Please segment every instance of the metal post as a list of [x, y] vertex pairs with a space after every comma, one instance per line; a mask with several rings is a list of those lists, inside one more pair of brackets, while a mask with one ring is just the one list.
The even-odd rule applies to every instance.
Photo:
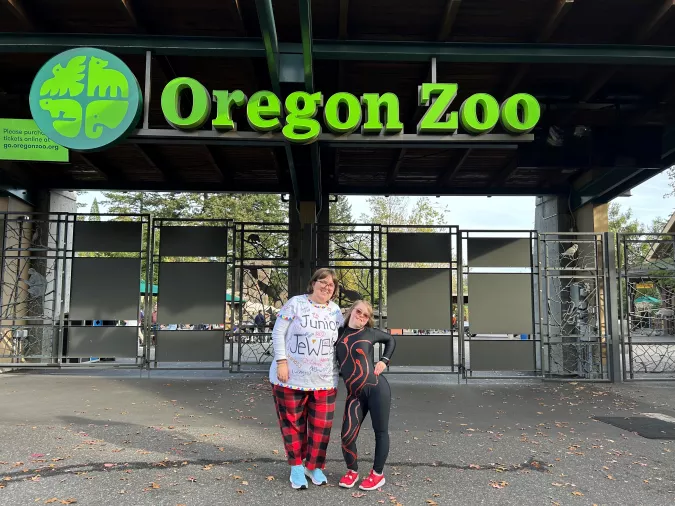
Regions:
[[609, 356], [611, 357], [609, 370], [611, 382], [622, 382], [620, 348], [620, 335], [616, 326], [621, 323], [618, 320], [618, 313], [616, 305], [617, 283], [616, 254], [615, 250], [608, 246], [612, 244], [615, 234], [606, 231], [603, 235], [604, 248], [605, 270], [607, 292], [605, 298], [606, 334], [609, 340]]
[[[143, 341], [142, 354], [140, 367], [141, 372], [149, 357], [149, 352], [150, 326], [152, 322], [152, 305], [154, 282], [152, 266], [154, 254], [154, 237], [152, 216], [147, 215], [147, 226], [145, 250], [146, 256], [146, 288], [144, 296], [144, 304], [145, 308], [144, 319], [142, 323]], [[141, 220], [142, 224], [144, 220], [142, 216]]]
[[[57, 364], [60, 366], [63, 360], [63, 330], [64, 316], [65, 294], [65, 279], [66, 263], [61, 266], [60, 249], [61, 225], [62, 214], [57, 215], [55, 253], [54, 263], [55, 267], [54, 276], [55, 295], [54, 296], [55, 304], [59, 304], [60, 308], [59, 313], [59, 317], [54, 338], [56, 341], [56, 348]], [[67, 230], [68, 214], [65, 215], [66, 225], [64, 232], [64, 243], [67, 247]], [[59, 286], [59, 272], [62, 272], [62, 279]]]
[[[231, 226], [232, 228], [232, 299], [230, 305], [230, 319], [229, 339], [230, 345], [229, 368], [229, 372], [233, 373], [234, 355], [234, 343], [235, 335], [234, 331], [235, 319], [235, 305], [237, 270], [237, 224], [233, 222]], [[240, 304], [243, 300], [243, 290], [240, 293]]]
[[451, 370], [454, 374], [455, 370], [454, 337], [455, 337], [452, 321], [453, 307], [453, 295], [455, 295], [455, 300], [458, 300], [459, 295], [453, 292], [453, 275], [456, 276], [456, 271], [453, 267], [453, 259], [452, 255], [453, 251], [453, 242], [454, 228], [450, 226], [448, 230], [449, 234], [449, 238], [450, 272], [450, 306], [451, 312], [450, 329], [450, 348]]
[[237, 368], [237, 372], [241, 372], [242, 352], [243, 343], [242, 342], [243, 312], [244, 310], [243, 303], [244, 283], [245, 279], [244, 275], [245, 249], [244, 238], [246, 237], [245, 232], [245, 225], [241, 223], [240, 252], [240, 260], [241, 262], [239, 274], [240, 295], [239, 314], [239, 332], [237, 333], [238, 341]]
[[[458, 357], [460, 364], [459, 368], [462, 376], [466, 379], [464, 340], [464, 298], [463, 275], [463, 233], [458, 229], [457, 256], [457, 270], [458, 274], [457, 287], [458, 296], [457, 300], [458, 314], [457, 320], [458, 324]], [[460, 382], [460, 374], [458, 374], [458, 385]]]
[[146, 51], [145, 69], [144, 98], [143, 126], [144, 129], [149, 129], [149, 118], [151, 98], [151, 93], [152, 83], [151, 78], [152, 56], [152, 51]]
[[[227, 309], [227, 296], [228, 274], [228, 260], [229, 236], [229, 222], [226, 221], [225, 234], [225, 277], [223, 285], [225, 292], [225, 304], [223, 307], [223, 329], [221, 337], [221, 368], [224, 369], [226, 360], [225, 359], [226, 331]], [[230, 305], [234, 303], [234, 293], [232, 294]]]
[[542, 377], [546, 377], [546, 366], [549, 364], [547, 360], [545, 364], [544, 327], [544, 310], [543, 297], [544, 291], [542, 265], [542, 236], [535, 232], [537, 271], [537, 275], [538, 279], [537, 290], [538, 316], [539, 334], [539, 352]]
[[[383, 323], [383, 315], [382, 315], [384, 307], [383, 302], [383, 283], [384, 279], [383, 272], [383, 228], [381, 224], [378, 227], [378, 265], [379, 275], [378, 294], [379, 316], [379, 323], [378, 328], [382, 331]], [[387, 330], [390, 331], [389, 326], [387, 322]], [[387, 321], [388, 319], [388, 313], [387, 315]]]

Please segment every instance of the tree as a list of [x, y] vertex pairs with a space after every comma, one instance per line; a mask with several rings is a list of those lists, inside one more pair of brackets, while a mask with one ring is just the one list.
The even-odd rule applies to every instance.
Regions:
[[618, 202], [611, 202], [609, 206], [608, 215], [608, 226], [610, 232], [621, 233], [639, 233], [643, 232], [643, 226], [638, 220], [633, 217], [633, 212], [631, 207], [624, 211]]
[[329, 219], [330, 223], [351, 224], [353, 220], [352, 215], [352, 208], [346, 196], [339, 195], [335, 202], [331, 202], [329, 206]]
[[383, 225], [443, 225], [448, 212], [447, 208], [439, 208], [433, 205], [431, 200], [427, 197], [419, 198], [415, 203], [411, 211], [409, 210], [410, 204], [410, 198], [402, 196], [387, 197], [383, 196], [368, 197], [369, 213], [362, 215], [362, 220]]
[[151, 213], [155, 218], [207, 220], [214, 219], [231, 219], [235, 221], [279, 223], [285, 223], [288, 219], [288, 206], [275, 194], [241, 194], [234, 195], [218, 193], [148, 192], [108, 192], [103, 195], [107, 198], [104, 202], [110, 213], [129, 214]]
[[91, 216], [89, 217], [89, 221], [100, 221], [100, 218], [99, 213], [100, 213], [98, 201], [95, 197], [94, 199], [91, 206], [90, 211]]

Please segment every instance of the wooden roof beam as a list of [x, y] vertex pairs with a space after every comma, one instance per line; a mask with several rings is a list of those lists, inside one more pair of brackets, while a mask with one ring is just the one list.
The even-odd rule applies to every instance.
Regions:
[[404, 148], [399, 151], [394, 158], [388, 174], [387, 181], [386, 185], [390, 186], [394, 184], [396, 180], [398, 174], [403, 163], [407, 151], [408, 150]]
[[[152, 28], [146, 17], [145, 13], [137, 8], [136, 0], [120, 0], [127, 14], [137, 31], [144, 34], [149, 34], [153, 32]], [[170, 81], [175, 78], [178, 77], [167, 55], [154, 55], [154, 58], [158, 63], [167, 81]]]
[[471, 156], [472, 149], [465, 149], [457, 158], [457, 162], [441, 174], [439, 176], [436, 183], [440, 186], [448, 186], [454, 178], [459, 172], [467, 160]]
[[175, 183], [180, 181], [181, 179], [175, 171], [166, 162], [165, 158], [159, 152], [156, 145], [148, 144], [136, 144], [137, 147], [140, 153], [148, 164], [159, 172], [163, 177], [166, 183]]
[[205, 145], [204, 147], [207, 155], [212, 164], [216, 170], [221, 183], [226, 179], [222, 168], [228, 165], [225, 159], [220, 151], [218, 151], [216, 147], [212, 145]]
[[440, 42], [446, 41], [451, 34], [462, 0], [447, 0], [442, 22], [437, 35], [437, 41]]
[[30, 31], [39, 31], [39, 25], [34, 18], [30, 16], [24, 8], [22, 0], [0, 0], [0, 4], [5, 5], [14, 16], [18, 20]]
[[136, 0], [121, 0], [122, 5], [124, 8], [128, 16], [137, 30], [144, 33], [148, 31], [146, 28], [139, 20], [135, 7], [134, 2]]
[[517, 153], [509, 159], [504, 166], [491, 182], [489, 188], [492, 189], [497, 188], [501, 186], [510, 178], [512, 174], [516, 172], [518, 168], [518, 158]]
[[340, 0], [339, 15], [339, 39], [347, 39], [348, 35], [348, 28], [349, 6], [349, 0]]
[[113, 182], [123, 180], [120, 176], [119, 172], [109, 167], [104, 165], [101, 160], [95, 160], [91, 157], [96, 155], [85, 154], [80, 152], [76, 154], [84, 163], [104, 176], [107, 181]]
[[[640, 24], [633, 34], [630, 39], [630, 44], [645, 44], [651, 37], [655, 35], [662, 26], [675, 11], [675, 0], [664, 0], [657, 10], [651, 13], [651, 15]], [[580, 102], [586, 102], [592, 99], [609, 81], [616, 73], [620, 67], [615, 66], [601, 70], [590, 82], [588, 86], [584, 88], [579, 97]]]
[[[541, 43], [549, 41], [568, 13], [575, 0], [557, 0], [552, 10], [549, 14], [544, 25], [535, 37], [534, 42]], [[513, 94], [527, 74], [530, 68], [530, 64], [519, 64], [513, 76], [504, 89], [502, 95], [505, 98]]]

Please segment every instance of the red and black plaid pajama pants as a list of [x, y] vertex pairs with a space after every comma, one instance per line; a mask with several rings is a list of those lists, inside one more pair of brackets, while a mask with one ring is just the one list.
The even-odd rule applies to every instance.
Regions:
[[273, 385], [273, 393], [280, 427], [289, 465], [301, 465], [304, 461], [307, 469], [312, 470], [325, 468], [326, 453], [333, 421], [337, 393], [336, 389], [318, 391], [301, 391]]

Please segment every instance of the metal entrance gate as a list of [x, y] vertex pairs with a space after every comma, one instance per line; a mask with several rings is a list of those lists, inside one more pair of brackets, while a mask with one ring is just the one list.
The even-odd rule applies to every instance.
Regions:
[[619, 301], [621, 328], [621, 336], [624, 380], [675, 380], [675, 236], [660, 234], [617, 234], [617, 248], [619, 264], [620, 296]]
[[[260, 372], [267, 373], [273, 356], [271, 333], [277, 312], [288, 299], [289, 273], [291, 261], [289, 238], [290, 234], [289, 225], [284, 223], [244, 223], [234, 222], [233, 226], [232, 245], [232, 264], [231, 293], [241, 299], [231, 305], [231, 331], [228, 338], [230, 357], [230, 371]], [[255, 324], [256, 315], [262, 313], [265, 319], [264, 325]]]
[[539, 293], [538, 318], [542, 344], [542, 361], [544, 374], [547, 378], [603, 381], [610, 380], [611, 355], [608, 347], [611, 337], [607, 323], [610, 319], [610, 306], [607, 302], [608, 284], [612, 281], [609, 271], [609, 256], [614, 254], [609, 234], [577, 233], [548, 233], [539, 235], [540, 262], [537, 279]]
[[65, 273], [66, 245], [73, 241], [68, 239], [67, 214], [13, 213], [0, 214], [0, 223], [2, 230], [0, 273], [0, 364], [40, 366], [54, 364], [59, 351], [60, 303], [64, 281], [61, 273]]
[[231, 240], [231, 220], [203, 220], [155, 219], [152, 225], [151, 245], [152, 249], [151, 279], [156, 283], [145, 291], [152, 294], [151, 318], [144, 318], [151, 323], [149, 338], [144, 340], [144, 355], [148, 364], [155, 368], [181, 368], [202, 369], [225, 368], [229, 358], [225, 351], [226, 337], [230, 331], [226, 317], [228, 304], [233, 304], [233, 299], [226, 291], [231, 268], [228, 257]]
[[542, 377], [540, 357], [541, 349], [540, 333], [535, 318], [535, 279], [538, 273], [538, 267], [534, 260], [538, 255], [538, 244], [536, 232], [530, 231], [506, 231], [502, 232], [474, 230], [461, 232], [461, 249], [464, 253], [461, 258], [461, 287], [468, 297], [468, 311], [459, 313], [465, 315], [467, 326], [462, 326], [463, 354], [463, 369], [467, 380], [472, 379]]
[[[459, 335], [452, 322], [452, 310], [457, 308], [458, 288], [457, 280], [458, 264], [457, 258], [458, 228], [453, 226], [424, 226], [357, 224], [318, 225], [316, 235], [319, 242], [319, 258], [314, 267], [331, 267], [337, 271], [341, 286], [338, 302], [342, 308], [348, 308], [355, 300], [366, 299], [373, 304], [377, 327], [395, 334], [397, 341], [396, 359], [389, 370], [389, 374], [459, 374], [461, 370]], [[322, 259], [321, 238], [329, 243]]]
[[15, 213], [0, 214], [2, 225], [2, 261], [0, 267], [0, 306], [2, 310], [2, 343], [0, 347], [0, 360], [14, 367], [67, 367], [84, 363], [106, 365], [114, 358], [116, 366], [138, 367], [143, 364], [144, 353], [139, 344], [146, 332], [139, 316], [148, 303], [139, 290], [149, 279], [149, 249], [147, 241], [150, 219], [149, 215], [111, 215]]
[[[675, 378], [675, 265], [672, 236], [618, 236], [619, 275], [611, 269], [615, 256], [611, 234], [537, 234], [532, 231], [466, 231], [454, 226], [427, 227], [368, 224], [330, 224], [306, 229], [301, 241], [310, 240], [316, 261], [301, 267], [306, 270], [327, 266], [337, 270], [341, 285], [338, 302], [343, 309], [362, 297], [373, 302], [378, 327], [397, 335], [398, 349], [390, 374], [453, 374], [468, 380], [488, 378], [550, 378], [601, 381], [611, 379], [611, 366], [623, 358], [625, 379]], [[289, 270], [301, 268], [291, 251], [289, 223], [242, 223], [226, 220], [151, 219], [148, 215], [108, 215], [4, 213], [0, 217], [2, 228], [0, 359], [12, 367], [116, 366], [143, 368], [202, 368], [265, 373], [272, 358], [271, 330], [278, 310], [289, 298]], [[621, 354], [611, 345], [612, 321], [621, 322]], [[618, 282], [620, 296], [610, 288]]]

